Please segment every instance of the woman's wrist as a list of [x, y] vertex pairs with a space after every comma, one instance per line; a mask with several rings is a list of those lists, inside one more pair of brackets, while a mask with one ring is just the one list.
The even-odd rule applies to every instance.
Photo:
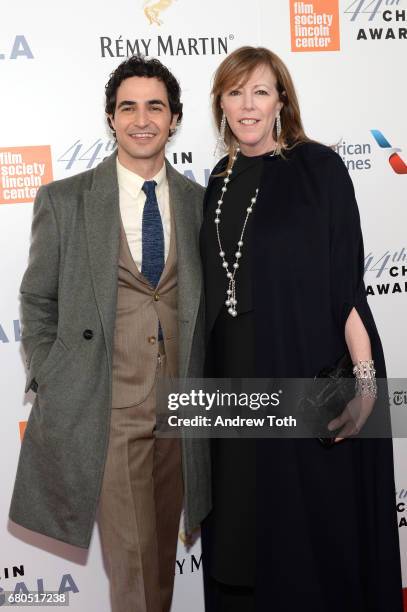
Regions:
[[376, 371], [374, 367], [374, 361], [371, 359], [367, 360], [360, 360], [356, 362], [353, 369], [353, 373], [356, 379], [355, 384], [356, 395], [362, 397], [369, 397], [373, 399], [377, 399], [377, 392]]

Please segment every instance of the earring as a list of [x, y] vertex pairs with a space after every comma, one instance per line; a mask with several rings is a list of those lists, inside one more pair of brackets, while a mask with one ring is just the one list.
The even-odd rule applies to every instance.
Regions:
[[215, 148], [214, 155], [215, 157], [217, 154], [219, 150], [221, 152], [226, 149], [225, 137], [226, 127], [226, 116], [224, 112], [223, 110], [223, 112], [219, 129], [219, 132]]
[[281, 122], [280, 113], [278, 113], [276, 117], [275, 123], [276, 127], [276, 131], [277, 141], [281, 140], [280, 139], [281, 131]]

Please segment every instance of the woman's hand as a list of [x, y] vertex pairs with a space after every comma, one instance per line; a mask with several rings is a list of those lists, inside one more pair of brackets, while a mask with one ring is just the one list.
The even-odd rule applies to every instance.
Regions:
[[338, 437], [335, 438], [335, 442], [339, 442], [350, 436], [355, 435], [359, 433], [369, 417], [373, 409], [376, 399], [369, 396], [355, 396], [347, 405], [342, 413], [328, 424], [328, 429], [331, 431], [341, 428], [338, 433]]

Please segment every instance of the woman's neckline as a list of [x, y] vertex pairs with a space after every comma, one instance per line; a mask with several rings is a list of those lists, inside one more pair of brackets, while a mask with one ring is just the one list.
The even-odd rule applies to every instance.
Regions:
[[246, 160], [256, 160], [262, 158], [271, 156], [275, 156], [274, 150], [271, 150], [267, 152], [257, 155], [252, 156], [246, 155], [240, 150], [239, 154], [241, 157], [242, 158]]

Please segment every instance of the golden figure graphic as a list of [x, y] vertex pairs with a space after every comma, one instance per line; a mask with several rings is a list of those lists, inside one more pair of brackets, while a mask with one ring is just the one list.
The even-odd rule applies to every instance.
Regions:
[[163, 22], [159, 19], [160, 13], [167, 8], [173, 4], [174, 0], [145, 0], [143, 5], [144, 7], [144, 12], [146, 16], [149, 21], [150, 25], [154, 23], [161, 26]]

